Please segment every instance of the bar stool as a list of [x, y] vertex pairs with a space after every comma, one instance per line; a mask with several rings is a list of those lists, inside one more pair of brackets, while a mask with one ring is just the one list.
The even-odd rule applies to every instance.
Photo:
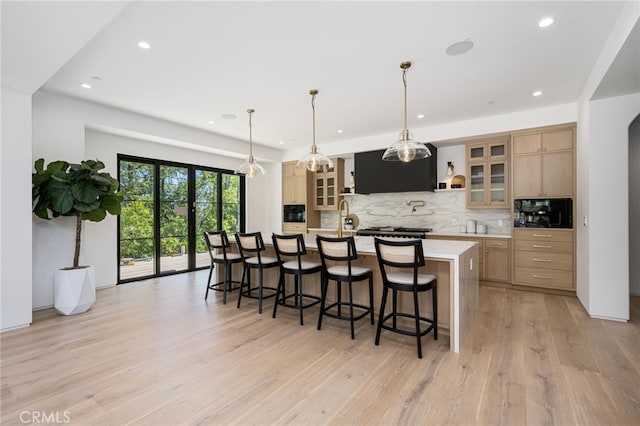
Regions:
[[[322, 299], [317, 329], [321, 330], [322, 320], [324, 315], [338, 319], [350, 321], [351, 331], [351, 338], [355, 339], [354, 322], [369, 314], [372, 326], [374, 322], [373, 301], [373, 271], [369, 268], [353, 265], [352, 262], [358, 258], [355, 245], [355, 241], [352, 236], [336, 238], [317, 235], [316, 240], [322, 263]], [[352, 283], [368, 280], [369, 284], [369, 306], [353, 303]], [[336, 302], [326, 306], [327, 289], [329, 280], [336, 280]], [[341, 284], [344, 282], [348, 283], [349, 302], [343, 302], [341, 296]], [[349, 316], [342, 315], [342, 305], [347, 305], [349, 309]], [[354, 317], [354, 308], [364, 311]], [[327, 261], [338, 262], [333, 266], [328, 266]]]
[[[258, 299], [258, 310], [261, 315], [262, 312], [262, 303], [264, 299], [276, 296], [277, 292], [277, 288], [263, 285], [263, 275], [265, 269], [280, 267], [280, 262], [277, 258], [261, 255], [265, 248], [261, 232], [255, 232], [253, 233], [236, 233], [235, 236], [239, 249], [243, 264], [243, 270], [239, 295], [237, 304], [237, 308], [240, 308], [241, 300], [242, 296]], [[259, 273], [259, 284], [257, 288], [251, 288], [251, 269], [257, 269]], [[243, 292], [245, 277], [247, 277], [247, 290]], [[262, 293], [265, 289], [273, 292], [266, 296]], [[258, 297], [252, 294], [253, 290], [258, 290]]]
[[[232, 280], [231, 268], [232, 264], [242, 262], [240, 254], [227, 252], [230, 247], [229, 241], [225, 231], [218, 231], [214, 232], [206, 231], [203, 234], [211, 260], [211, 265], [207, 285], [207, 289], [205, 295], [205, 300], [207, 299], [209, 290], [223, 291], [223, 304], [226, 304], [227, 298], [227, 291], [232, 291], [239, 288], [239, 286], [233, 286], [234, 283], [239, 284], [241, 282]], [[220, 264], [224, 271], [223, 280], [217, 283], [211, 284], [211, 279], [215, 264]]]
[[[433, 330], [434, 340], [437, 340], [437, 280], [434, 275], [419, 273], [418, 268], [425, 265], [424, 257], [421, 240], [395, 241], [383, 240], [375, 238], [374, 242], [383, 282], [383, 290], [376, 334], [375, 345], [379, 345], [381, 330], [382, 328], [398, 333], [417, 337], [418, 356], [422, 359], [421, 337]], [[418, 293], [432, 290], [432, 299], [433, 319], [428, 319], [420, 316], [419, 312]], [[397, 291], [411, 292], [413, 296], [414, 314], [397, 312]], [[398, 327], [397, 317], [413, 318], [415, 322], [415, 331], [411, 331]], [[385, 315], [385, 308], [388, 290], [392, 290], [392, 313]], [[405, 272], [396, 270], [388, 271], [384, 267], [403, 268], [412, 270]], [[431, 324], [425, 330], [421, 331], [420, 321]], [[385, 324], [389, 319], [393, 320], [391, 326]]]
[[[273, 319], [276, 315], [278, 305], [298, 309], [300, 318], [300, 325], [303, 325], [303, 310], [320, 303], [321, 299], [320, 297], [303, 293], [302, 288], [302, 276], [315, 273], [322, 271], [322, 264], [319, 262], [304, 260], [303, 256], [307, 254], [303, 234], [281, 235], [273, 233], [272, 238], [277, 257], [280, 264], [281, 272], [276, 299], [273, 311]], [[287, 295], [285, 293], [285, 274], [292, 274], [294, 277], [294, 293]], [[294, 298], [293, 303], [287, 303], [290, 298]], [[305, 299], [311, 300], [305, 305]]]

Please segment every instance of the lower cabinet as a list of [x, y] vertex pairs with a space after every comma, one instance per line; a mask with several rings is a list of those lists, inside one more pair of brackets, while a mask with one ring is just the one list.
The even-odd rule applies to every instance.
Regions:
[[573, 230], [539, 229], [534, 230], [528, 229], [514, 229], [514, 284], [564, 290], [575, 290], [574, 263], [574, 237]]
[[478, 243], [479, 247], [479, 279], [484, 281], [505, 282], [510, 282], [510, 239], [506, 238], [482, 237], [452, 236], [429, 236], [428, 239], [442, 239], [466, 241], [473, 241]]

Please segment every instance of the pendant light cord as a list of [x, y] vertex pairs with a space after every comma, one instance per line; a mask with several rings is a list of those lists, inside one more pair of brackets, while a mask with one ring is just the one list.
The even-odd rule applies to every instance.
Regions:
[[407, 96], [407, 83], [406, 76], [408, 68], [404, 68], [402, 77], [404, 86], [404, 133], [403, 131], [404, 140], [408, 139], [407, 138], [406, 136], [408, 132], [408, 123]]
[[315, 154], [317, 152], [316, 143], [316, 126], [315, 105], [315, 97], [318, 92], [318, 91], [314, 89], [309, 92], [312, 96], [312, 98], [311, 102], [313, 114], [312, 125], [313, 133], [312, 146], [312, 150], [311, 152]]
[[253, 156], [252, 149], [252, 113], [255, 111], [252, 109], [247, 110], [247, 111], [249, 114], [249, 121], [250, 139], [250, 158], [254, 157]]

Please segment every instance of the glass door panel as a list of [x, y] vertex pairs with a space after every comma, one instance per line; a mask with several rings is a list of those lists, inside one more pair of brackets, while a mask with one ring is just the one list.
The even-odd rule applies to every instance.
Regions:
[[[218, 185], [218, 179], [219, 173], [215, 172], [195, 169], [195, 192], [196, 248], [196, 268], [210, 266], [210, 260], [203, 234], [206, 231], [218, 231], [218, 205], [217, 201]], [[228, 236], [232, 239], [232, 234]]]
[[131, 161], [121, 161], [119, 168], [120, 191], [123, 195], [122, 209], [120, 217], [119, 237], [120, 242], [119, 253], [119, 280], [126, 280], [155, 275], [154, 214], [155, 210], [154, 195], [154, 183], [155, 165]]
[[227, 174], [222, 174], [222, 229], [226, 231], [231, 237], [242, 228], [240, 226], [241, 221], [240, 188], [240, 176]]
[[335, 199], [335, 178], [327, 178], [327, 189], [327, 206], [332, 206], [336, 204]]
[[188, 242], [188, 168], [160, 165], [159, 169], [160, 177], [159, 206], [160, 214], [159, 218], [160, 238], [160, 274], [182, 271], [189, 269]]
[[490, 180], [490, 186], [491, 202], [505, 202], [505, 163], [496, 163], [490, 165], [490, 171], [491, 175]]
[[316, 178], [316, 207], [320, 207], [324, 206], [324, 178]]
[[484, 184], [485, 180], [484, 173], [484, 165], [472, 165], [470, 168], [470, 199], [471, 203], [484, 203], [485, 196], [484, 195]]

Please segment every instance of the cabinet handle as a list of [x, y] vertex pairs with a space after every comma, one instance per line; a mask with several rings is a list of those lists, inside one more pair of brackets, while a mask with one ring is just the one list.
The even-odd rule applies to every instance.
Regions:
[[534, 274], [533, 277], [534, 278], [546, 279], [550, 279], [553, 277], [547, 276], [538, 275]]
[[550, 238], [552, 237], [552, 235], [546, 234], [534, 234], [531, 236], [535, 237], [539, 237]]
[[533, 244], [532, 247], [535, 248], [547, 248], [549, 249], [553, 247], [549, 245], [539, 245]]
[[541, 259], [533, 258], [532, 260], [535, 262], [543, 262], [552, 263], [552, 260], [550, 259]]

